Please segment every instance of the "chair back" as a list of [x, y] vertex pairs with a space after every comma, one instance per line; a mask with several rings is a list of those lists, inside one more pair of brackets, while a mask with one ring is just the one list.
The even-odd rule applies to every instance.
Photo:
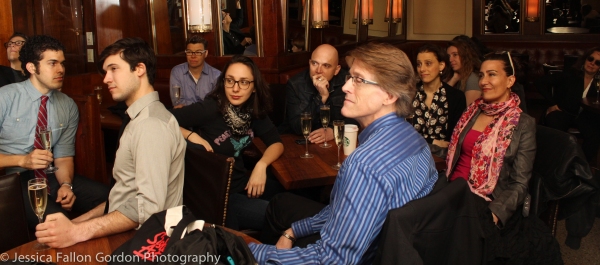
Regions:
[[20, 176], [17, 172], [9, 175], [0, 176], [0, 227], [4, 228], [0, 236], [0, 252], [4, 252], [11, 249], [26, 243], [30, 241], [25, 213]]
[[183, 197], [184, 204], [190, 209], [196, 218], [201, 219], [209, 223], [225, 225], [231, 178], [233, 170], [234, 158], [215, 153], [207, 152], [205, 149], [196, 147], [189, 143], [188, 144], [185, 157], [185, 171]]

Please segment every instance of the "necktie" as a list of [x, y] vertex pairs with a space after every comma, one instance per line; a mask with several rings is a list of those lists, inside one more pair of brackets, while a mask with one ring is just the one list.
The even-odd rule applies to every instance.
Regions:
[[[122, 126], [121, 124], [120, 130], [118, 134], [117, 141], [117, 146], [116, 150], [118, 150], [119, 149], [120, 139], [123, 133], [125, 128], [127, 125], [131, 120], [130, 116], [126, 113], [125, 114], [123, 117]], [[104, 214], [107, 214], [109, 209], [109, 200], [107, 200], [105, 204]], [[115, 181], [114, 176], [111, 180], [111, 191], [115, 184]], [[110, 190], [109, 193], [110, 195]]]
[[[37, 149], [46, 150], [43, 144], [39, 134], [40, 130], [45, 130], [47, 127], [47, 113], [46, 104], [48, 100], [48, 96], [44, 95], [41, 98], [41, 103], [39, 109], [36, 128], [35, 139], [34, 144], [34, 148]], [[47, 176], [43, 169], [35, 170], [35, 178], [43, 178], [47, 179]]]

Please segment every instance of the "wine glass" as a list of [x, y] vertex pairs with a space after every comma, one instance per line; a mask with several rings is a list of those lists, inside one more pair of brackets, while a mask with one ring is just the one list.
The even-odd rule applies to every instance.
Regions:
[[338, 148], [337, 153], [338, 160], [337, 164], [332, 166], [333, 169], [339, 170], [341, 166], [340, 160], [339, 158], [340, 148], [343, 144], [344, 132], [344, 128], [345, 124], [343, 120], [334, 120], [333, 122], [334, 136], [334, 140]]
[[[102, 95], [102, 86], [98, 86], [100, 85], [94, 87], [94, 91], [97, 99], [99, 103], [100, 106], [102, 103], [103, 96]], [[101, 113], [100, 116], [101, 118], [105, 118]]]
[[329, 148], [333, 145], [331, 145], [327, 143], [326, 134], [326, 130], [329, 123], [330, 115], [330, 106], [328, 105], [323, 105], [321, 106], [320, 107], [320, 114], [321, 122], [323, 126], [325, 138], [325, 142], [319, 145], [321, 148]]
[[[45, 178], [35, 178], [28, 181], [28, 195], [31, 206], [34, 212], [39, 219], [39, 223], [43, 223], [43, 216], [46, 209], [47, 202], [48, 196], [47, 194], [48, 190], [47, 186], [47, 182]], [[32, 248], [38, 251], [45, 250], [51, 248], [47, 245], [39, 242]]]
[[179, 105], [179, 103], [181, 96], [181, 87], [179, 85], [175, 84], [174, 86], [173, 84], [173, 90], [175, 101], [175, 105]]
[[[39, 133], [38, 131], [43, 146], [47, 151], [51, 152], [52, 132], [51, 128], [50, 127], [46, 127], [44, 128], [40, 128]], [[50, 174], [55, 172], [59, 169], [51, 164], [44, 170], [45, 173]]]
[[300, 156], [302, 158], [313, 158], [313, 155], [308, 153], [308, 137], [311, 131], [312, 127], [312, 117], [311, 113], [307, 112], [303, 112], [302, 114], [301, 112], [301, 126], [304, 138], [305, 138], [305, 145], [306, 149], [305, 154]]

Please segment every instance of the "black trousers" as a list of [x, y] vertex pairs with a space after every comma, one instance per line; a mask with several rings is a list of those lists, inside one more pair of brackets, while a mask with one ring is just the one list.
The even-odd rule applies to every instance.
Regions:
[[[278, 240], [282, 234], [282, 232], [290, 228], [292, 223], [315, 215], [321, 211], [326, 205], [292, 193], [286, 192], [277, 195], [272, 199], [267, 208], [265, 225], [261, 235], [261, 243], [274, 245]], [[297, 240], [294, 246], [301, 247], [305, 247], [309, 244], [315, 243], [320, 237], [319, 233], [301, 238], [296, 238]]]
[[579, 130], [583, 139], [582, 149], [586, 158], [591, 165], [596, 165], [597, 161], [597, 154], [600, 147], [600, 118], [594, 114], [583, 110], [578, 116], [562, 111], [554, 111], [545, 116], [545, 124], [546, 126], [566, 132], [569, 128], [574, 127]]
[[[74, 175], [73, 183], [73, 191], [76, 197], [76, 198], [70, 213], [61, 207], [60, 203], [56, 203], [57, 197], [57, 192], [60, 186], [54, 174], [48, 174], [48, 184], [50, 188], [46, 210], [44, 214], [44, 220], [47, 215], [60, 212], [71, 218], [77, 215], [85, 213], [106, 201], [110, 190], [108, 186], [79, 175]], [[28, 180], [35, 178], [34, 171], [26, 171], [21, 173], [21, 182], [23, 199], [25, 206], [25, 211], [30, 231], [35, 231], [35, 228], [39, 221], [33, 210], [28, 197], [27, 184]]]

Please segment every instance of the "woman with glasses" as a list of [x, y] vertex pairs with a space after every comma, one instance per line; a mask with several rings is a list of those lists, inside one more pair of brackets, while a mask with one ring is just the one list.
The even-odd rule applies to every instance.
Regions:
[[473, 101], [481, 96], [481, 91], [478, 84], [479, 79], [477, 73], [479, 69], [481, 62], [479, 58], [478, 53], [471, 44], [464, 40], [455, 38], [455, 40], [451, 41], [447, 49], [447, 53], [449, 57], [450, 65], [455, 73], [446, 81], [449, 85], [462, 91], [465, 93], [466, 101], [467, 106], [471, 104]]
[[412, 119], [412, 123], [415, 129], [423, 136], [430, 146], [432, 153], [444, 157], [452, 132], [466, 105], [465, 97], [463, 92], [450, 86], [442, 80], [453, 74], [449, 63], [447, 54], [439, 46], [431, 44], [427, 44], [418, 49], [417, 60], [417, 73], [421, 80], [417, 85], [417, 91], [412, 104], [415, 110]]
[[513, 60], [508, 53], [486, 55], [480, 69], [479, 84], [483, 95], [468, 106], [454, 129], [448, 149], [446, 175], [450, 182], [461, 178], [466, 179], [474, 198], [475, 206], [480, 212], [484, 241], [485, 263], [502, 264], [562, 264], [559, 246], [547, 227], [534, 214], [527, 217], [529, 208], [522, 205], [529, 203], [528, 184], [531, 177], [536, 150], [535, 120], [519, 108], [520, 98], [510, 90], [515, 81]]
[[19, 53], [22, 47], [27, 40], [27, 36], [23, 34], [19, 33], [14, 33], [10, 38], [8, 42], [4, 43], [4, 47], [6, 48], [8, 61], [10, 62], [10, 67], [0, 65], [0, 87], [9, 84], [19, 82], [26, 80], [19, 57]]
[[[213, 91], [202, 101], [171, 111], [181, 126], [182, 135], [191, 143], [200, 145], [210, 152], [214, 152], [235, 158], [234, 169], [231, 184], [226, 226], [237, 230], [242, 229], [250, 229], [261, 230], [269, 198], [282, 188], [274, 178], [267, 178], [267, 167], [283, 153], [283, 146], [276, 128], [267, 115], [272, 103], [268, 86], [255, 63], [247, 57], [238, 55], [225, 65]], [[248, 177], [242, 157], [243, 150], [251, 144], [253, 137], [259, 137], [268, 147]], [[199, 134], [184, 128], [199, 128]]]
[[570, 128], [577, 128], [580, 132], [583, 139], [582, 149], [590, 165], [597, 166], [597, 155], [600, 144], [600, 118], [598, 115], [581, 109], [582, 99], [587, 97], [591, 98], [590, 102], [595, 101], [598, 93], [597, 84], [594, 80], [595, 76], [600, 74], [600, 45], [586, 51], [574, 65], [572, 69], [566, 69], [560, 74], [545, 76], [534, 83], [536, 87], [544, 97], [549, 107], [546, 111], [542, 121], [545, 125], [565, 132]]

